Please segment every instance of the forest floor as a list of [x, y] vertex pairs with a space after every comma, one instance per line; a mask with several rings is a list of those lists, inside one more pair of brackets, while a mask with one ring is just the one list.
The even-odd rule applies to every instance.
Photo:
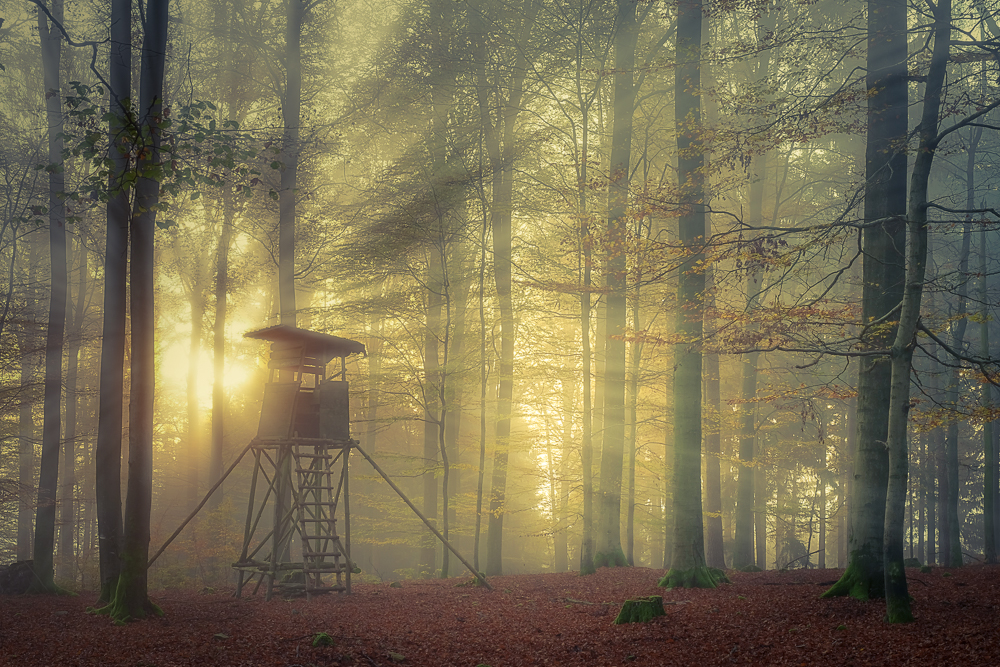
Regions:
[[[840, 575], [840, 569], [730, 574], [733, 583], [711, 590], [666, 590], [656, 587], [662, 571], [642, 568], [605, 569], [587, 578], [568, 573], [492, 577], [493, 592], [470, 585], [471, 577], [405, 582], [398, 589], [386, 584], [357, 584], [351, 595], [265, 602], [262, 595], [234, 599], [229, 592], [166, 591], [154, 597], [166, 616], [116, 627], [105, 617], [84, 613], [95, 597], [0, 596], [0, 665], [81, 665], [163, 667], [175, 665], [418, 665], [425, 666], [606, 665], [1000, 665], [1000, 566], [971, 566], [959, 569], [907, 570], [916, 622], [896, 627], [883, 624], [884, 601], [820, 600], [818, 596]], [[623, 599], [662, 594], [667, 615], [644, 624], [612, 625]], [[314, 635], [325, 632], [334, 640], [331, 646], [312, 647]]]

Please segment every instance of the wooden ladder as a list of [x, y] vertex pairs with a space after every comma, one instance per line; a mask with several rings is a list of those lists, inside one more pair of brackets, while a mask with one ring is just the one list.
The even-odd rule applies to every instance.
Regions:
[[[334, 464], [343, 454], [343, 450], [320, 445], [295, 445], [292, 450], [297, 478], [297, 519], [300, 532], [305, 593], [308, 599], [315, 593], [346, 591], [344, 575], [348, 566], [336, 528], [336, 511], [341, 489], [342, 477], [334, 474]], [[335, 575], [334, 583], [325, 582], [322, 577], [327, 574]]]

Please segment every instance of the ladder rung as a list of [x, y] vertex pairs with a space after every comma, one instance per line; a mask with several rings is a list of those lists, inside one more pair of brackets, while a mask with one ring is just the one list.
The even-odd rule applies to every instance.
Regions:
[[300, 457], [306, 457], [318, 459], [332, 459], [333, 455], [326, 454], [322, 454], [303, 452], [299, 452], [294, 455]]
[[318, 557], [325, 557], [329, 556], [340, 557], [340, 551], [324, 552], [317, 552], [308, 551], [304, 555], [311, 558]]
[[333, 486], [320, 486], [304, 485], [300, 485], [299, 490], [334, 490], [337, 488]]
[[342, 572], [346, 572], [347, 568], [346, 564], [329, 564], [324, 567], [316, 566], [318, 567], [312, 567], [302, 570], [306, 573], [329, 574]]
[[301, 506], [333, 506], [336, 504], [331, 501], [309, 501], [307, 502], [299, 502], [298, 505]]
[[325, 535], [301, 535], [304, 540], [318, 539], [317, 540], [323, 539], [330, 540], [339, 540], [339, 536], [335, 534], [327, 534]]

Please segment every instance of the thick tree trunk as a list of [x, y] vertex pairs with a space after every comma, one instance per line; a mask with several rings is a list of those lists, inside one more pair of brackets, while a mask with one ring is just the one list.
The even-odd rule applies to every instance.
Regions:
[[[65, 189], [64, 172], [60, 169], [49, 170], [49, 199], [48, 212], [51, 279], [45, 357], [43, 430], [33, 551], [34, 580], [30, 590], [34, 592], [56, 592], [54, 573], [55, 525], [62, 413], [62, 368], [68, 283], [66, 237], [66, 208], [61, 194]], [[38, 25], [42, 48], [44, 86], [48, 132], [48, 163], [61, 164], [63, 150], [60, 75], [62, 34], [54, 26], [50, 27], [44, 13], [38, 9]], [[52, 0], [51, 12], [56, 21], [63, 22], [63, 0]]]
[[659, 585], [670, 587], [715, 587], [716, 581], [705, 563], [701, 481], [702, 411], [702, 342], [705, 278], [702, 266], [706, 215], [704, 185], [705, 163], [701, 140], [701, 71], [702, 0], [682, 0], [678, 4], [675, 83], [675, 122], [677, 126], [678, 181], [683, 212], [679, 218], [679, 241], [684, 246], [685, 260], [679, 270], [677, 300], [676, 329], [680, 342], [675, 347], [673, 395], [674, 399], [674, 457], [673, 480], [674, 535], [670, 569]]
[[[866, 157], [865, 220], [882, 222], [864, 231], [862, 244], [864, 253], [862, 302], [863, 340], [869, 349], [885, 348], [894, 338], [895, 330], [877, 334], [867, 327], [887, 316], [902, 300], [905, 236], [903, 221], [906, 210], [906, 158], [901, 149], [907, 135], [907, 78], [906, 3], [901, 0], [868, 0], [868, 135]], [[824, 596], [850, 595], [860, 599], [882, 597], [884, 593], [882, 554], [888, 472], [888, 458], [885, 446], [887, 435], [889, 390], [891, 383], [891, 363], [882, 356], [861, 357], [858, 384], [858, 448], [855, 455], [849, 563], [842, 577]]]

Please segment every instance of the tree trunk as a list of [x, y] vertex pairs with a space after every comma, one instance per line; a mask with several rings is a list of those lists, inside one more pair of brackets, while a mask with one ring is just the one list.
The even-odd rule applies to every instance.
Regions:
[[[147, 591], [152, 491], [152, 451], [155, 356], [154, 261], [154, 236], [156, 208], [159, 198], [159, 181], [139, 177], [136, 187], [136, 199], [131, 222], [130, 304], [131, 318], [131, 387], [129, 422], [129, 470], [123, 528], [122, 568], [110, 613], [115, 622], [144, 618], [149, 613], [162, 613], [149, 600]], [[160, 122], [163, 117], [163, 81], [166, 49], [169, 0], [149, 0], [147, 4], [140, 77], [140, 129], [143, 139], [143, 153], [148, 156], [138, 163], [138, 170], [159, 160]]]
[[608, 214], [606, 234], [607, 254], [605, 261], [607, 292], [606, 328], [603, 341], [605, 354], [604, 395], [604, 423], [600, 473], [599, 512], [594, 561], [595, 567], [627, 565], [627, 561], [621, 546], [621, 489], [625, 435], [624, 424], [626, 369], [626, 264], [627, 212], [634, 99], [634, 67], [638, 28], [636, 17], [637, 0], [618, 0], [615, 25], [614, 106], [608, 191]]
[[907, 439], [911, 361], [916, 338], [927, 257], [927, 216], [928, 188], [935, 151], [938, 142], [937, 127], [950, 46], [951, 22], [951, 0], [941, 0], [934, 10], [934, 45], [928, 74], [919, 133], [919, 146], [912, 171], [907, 215], [908, 241], [907, 246], [905, 290], [896, 337], [891, 350], [892, 377], [887, 446], [889, 458], [889, 475], [886, 506], [883, 557], [888, 623], [913, 622], [904, 566], [904, 537], [905, 503], [908, 474]]
[[66, 378], [65, 439], [64, 447], [63, 478], [60, 509], [60, 537], [57, 575], [62, 580], [75, 583], [77, 563], [74, 557], [74, 544], [77, 531], [76, 477], [77, 435], [81, 430], [78, 423], [78, 413], [79, 397], [78, 393], [79, 363], [88, 288], [88, 251], [81, 241], [77, 246], [79, 254], [77, 298], [68, 334], [68, 358]]
[[39, 258], [39, 241], [35, 238], [37, 234], [28, 233], [22, 242], [28, 244], [26, 286], [27, 302], [24, 315], [24, 320], [18, 339], [20, 358], [18, 430], [18, 504], [16, 550], [17, 560], [23, 561], [31, 559], [32, 550], [34, 497], [36, 493], [34, 474], [35, 462], [35, 444], [37, 436], [34, 414], [34, 405], [36, 398], [39, 334], [38, 312], [35, 306], [39, 298], [35, 291]]
[[[66, 209], [61, 193], [66, 189], [63, 169], [51, 169], [49, 173], [49, 243], [51, 275], [45, 358], [43, 427], [33, 552], [33, 563], [35, 578], [29, 590], [33, 592], [57, 592], [54, 580], [54, 558], [56, 507], [62, 414], [62, 368], [68, 285], [66, 235]], [[48, 133], [48, 162], [56, 165], [62, 163], [63, 133], [60, 78], [61, 34], [54, 26], [50, 27], [44, 13], [38, 9], [38, 25], [42, 49], [44, 87]], [[63, 0], [52, 0], [51, 14], [60, 24], [63, 19]]]
[[201, 409], [199, 403], [199, 380], [201, 345], [203, 336], [206, 302], [203, 290], [201, 256], [193, 258], [199, 264], [194, 270], [190, 282], [189, 304], [191, 321], [188, 361], [186, 406], [187, 410], [185, 442], [187, 489], [184, 511], [188, 512], [196, 505], [200, 498], [200, 478], [203, 465], [201, 434]]
[[[963, 563], [960, 534], [961, 523], [958, 512], [960, 490], [959, 481], [958, 439], [959, 435], [958, 411], [959, 387], [962, 382], [958, 368], [951, 370], [945, 401], [947, 406], [955, 412], [950, 416], [945, 434], [944, 464], [947, 481], [947, 493], [942, 492], [944, 503], [942, 518], [942, 527], [947, 526], [947, 549], [942, 538], [941, 558], [943, 566], [960, 567]], [[961, 282], [958, 292], [958, 303], [951, 329], [950, 347], [954, 350], [963, 350], [965, 346], [965, 335], [968, 322], [967, 313], [967, 297], [965, 281], [969, 279], [968, 265], [971, 248], [971, 224], [967, 221], [963, 226], [963, 231], [958, 270]]]
[[[755, 563], [754, 537], [755, 529], [754, 519], [756, 506], [754, 487], [756, 446], [755, 400], [757, 379], [757, 368], [759, 353], [754, 351], [744, 354], [742, 360], [742, 396], [739, 453], [740, 462], [737, 491], [735, 537], [733, 560], [733, 569], [740, 569]], [[757, 283], [752, 288], [748, 279], [748, 288], [759, 290], [758, 273], [754, 278]]]
[[[995, 531], [995, 514], [997, 509], [994, 503], [994, 494], [997, 484], [997, 452], [994, 446], [994, 421], [988, 418], [983, 424], [984, 478], [983, 504], [984, 508], [984, 555], [986, 563], [997, 564], [997, 537]], [[987, 275], [987, 251], [985, 226], [981, 226], [979, 235], [980, 255], [980, 301], [981, 305], [980, 320], [980, 355], [985, 358], [990, 356]], [[988, 416], [992, 411], [992, 384], [984, 383], [981, 388], [980, 403]], [[970, 150], [968, 173], [969, 199], [971, 200], [973, 191], [972, 184], [974, 162], [972, 157], [976, 151]], [[975, 205], [967, 203], [967, 207], [971, 209]]]
[[[226, 322], [228, 314], [229, 264], [229, 253], [232, 242], [232, 229], [235, 212], [232, 188], [226, 185], [223, 191], [223, 223], [216, 254], [215, 313], [213, 332], [213, 381], [211, 431], [211, 441], [208, 471], [208, 481], [213, 485], [219, 480], [223, 472], [226, 400], [225, 381]], [[209, 500], [208, 506], [210, 510], [216, 510], [224, 501], [224, 488], [220, 486]]]
[[278, 262], [279, 320], [281, 324], [296, 326], [295, 261], [296, 193], [299, 156], [300, 117], [302, 77], [301, 70], [301, 32], [305, 8], [303, 0], [287, 0], [285, 35], [285, 53], [286, 77], [281, 106], [283, 127], [282, 162], [279, 191], [279, 253]]
[[[862, 320], [864, 324], [880, 320], [902, 301], [905, 233], [903, 220], [906, 210], [906, 156], [900, 149], [907, 135], [907, 76], [906, 4], [900, 0], [868, 0], [868, 134], [866, 156], [865, 220], [883, 222], [864, 231], [862, 243], [864, 254], [862, 304]], [[891, 363], [882, 356], [861, 357], [858, 384], [858, 448], [855, 455], [849, 563], [841, 579], [824, 593], [824, 597], [847, 595], [861, 599], [884, 597], [882, 554], [888, 472], [888, 458], [885, 446], [887, 435], [889, 390], [891, 385]], [[865, 345], [873, 349], [886, 348], [895, 336], [895, 330], [877, 334], [867, 329], [862, 335]]]
[[[754, 508], [754, 516], [756, 551], [755, 565], [762, 570], [767, 570], [767, 500], [770, 496], [767, 484], [767, 476], [763, 466], [756, 466], [754, 476], [755, 503]], [[763, 448], [759, 442], [755, 452], [758, 459], [763, 459]]]
[[[707, 519], [706, 524], [706, 561], [708, 566], [721, 569], [726, 568], [724, 548], [722, 511], [721, 470], [721, 438], [722, 418], [720, 384], [719, 353], [713, 351], [705, 355], [704, 364], [704, 378], [709, 427], [705, 437], [705, 507]], [[708, 311], [714, 310], [714, 271], [707, 279], [710, 284], [709, 290], [711, 302]], [[706, 229], [706, 234], [710, 233], [710, 229]]]
[[[126, 284], [130, 189], [125, 180], [128, 158], [117, 151], [111, 151], [113, 167], [109, 184], [110, 198], [108, 205], [104, 278], [103, 330], [100, 369], [100, 404], [95, 460], [96, 493], [101, 587], [100, 602], [111, 603], [121, 570], [122, 509], [121, 504], [121, 466], [123, 430], [123, 374], [126, 324]], [[129, 122], [135, 119], [132, 109], [125, 106], [131, 97], [132, 24], [131, 19], [132, 3], [128, 0], [112, 0], [109, 68], [112, 115], [109, 125], [109, 137], [118, 137]]]
[[[434, 240], [428, 267], [426, 327], [424, 337], [424, 379], [423, 400], [424, 404], [423, 443], [424, 472], [422, 478], [423, 505], [422, 511], [431, 523], [436, 525], [438, 513], [438, 490], [437, 473], [439, 469], [439, 432], [441, 428], [440, 417], [444, 408], [441, 404], [441, 384], [443, 380], [439, 360], [439, 337], [441, 333], [441, 323], [443, 287], [443, 252], [439, 245], [441, 241], [439, 237]], [[437, 543], [432, 533], [426, 533], [422, 538], [419, 564], [422, 577], [432, 577], [435, 569], [435, 558]]]
[[[591, 299], [593, 252], [593, 238], [591, 234], [587, 198], [589, 139], [589, 108], [578, 88], [578, 98], [581, 108], [582, 142], [578, 176], [578, 214], [580, 222], [580, 244], [582, 289], [580, 295], [580, 326], [582, 377], [582, 400], [581, 469], [583, 502], [583, 531], [581, 545], [579, 570], [581, 575], [595, 573], [593, 523], [593, 408], [592, 399], [593, 356], [591, 348], [591, 324], [592, 306]], [[579, 83], [580, 72], [578, 64], [577, 79]]]
[[704, 155], [701, 143], [701, 71], [702, 0], [683, 0], [678, 3], [675, 84], [674, 89], [679, 191], [682, 211], [679, 217], [679, 241], [683, 245], [685, 260], [680, 268], [678, 280], [676, 330], [680, 341], [675, 347], [673, 395], [674, 399], [674, 457], [673, 482], [674, 535], [670, 569], [659, 585], [669, 587], [715, 587], [716, 581], [705, 563], [701, 483], [702, 418], [701, 413], [702, 343], [705, 279], [701, 263], [704, 258], [705, 228]]
[[[482, 21], [483, 3], [478, 4], [478, 11], [470, 11], [475, 22], [471, 31], [477, 43], [476, 50], [481, 56], [477, 85], [485, 143], [493, 176], [490, 215], [493, 236], [494, 274], [500, 317], [500, 355], [495, 444], [488, 523], [486, 575], [502, 575], [503, 518], [506, 511], [506, 489], [513, 401], [514, 323], [512, 292], [512, 221], [515, 125], [521, 109], [524, 81], [527, 71], [526, 44], [539, 9], [538, 3], [526, 0], [516, 32], [517, 55], [509, 84], [507, 99], [490, 104], [489, 99], [491, 87], [486, 79], [485, 46], [487, 39]], [[497, 109], [496, 121], [491, 115], [491, 109]]]

